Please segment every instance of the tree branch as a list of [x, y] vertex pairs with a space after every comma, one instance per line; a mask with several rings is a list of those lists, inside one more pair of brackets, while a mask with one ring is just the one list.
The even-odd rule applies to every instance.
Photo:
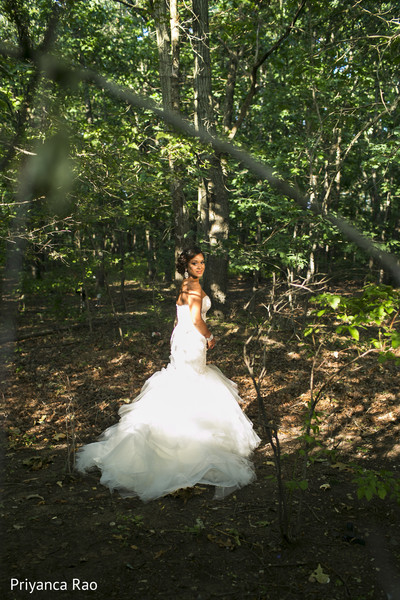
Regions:
[[5, 11], [10, 19], [16, 26], [20, 49], [28, 55], [33, 47], [28, 26], [29, 22], [29, 18], [26, 12], [25, 8], [19, 0], [6, 0], [5, 4]]
[[[125, 0], [113, 0], [116, 2], [136, 11], [143, 19], [147, 19], [148, 15], [147, 11], [138, 6], [132, 2]], [[152, 1], [151, 4], [153, 4]]]
[[[61, 14], [62, 9], [59, 4], [55, 4], [49, 17], [42, 42], [38, 45], [37, 50], [34, 50], [27, 26], [24, 20], [24, 16], [16, 0], [10, 0], [10, 5], [9, 14], [17, 27], [20, 46], [20, 54], [19, 58], [25, 58], [29, 60], [38, 53], [44, 53], [48, 51], [54, 41], [56, 30], [56, 26]], [[33, 99], [40, 80], [40, 70], [36, 68], [29, 79], [26, 87], [25, 94], [21, 107], [16, 116], [16, 127], [14, 136], [5, 155], [0, 163], [0, 172], [4, 170], [14, 157], [24, 134], [28, 117], [28, 111]]]
[[280, 47], [290, 34], [305, 5], [308, 0], [302, 0], [291, 22], [281, 37], [275, 42], [270, 49], [266, 51], [254, 65], [250, 77], [251, 84], [242, 106], [237, 120], [229, 135], [229, 139], [233, 139], [242, 124], [257, 91], [257, 86], [258, 72], [260, 67], [267, 59], [272, 54]]
[[[76, 85], [78, 81], [86, 81], [95, 85], [101, 90], [108, 93], [113, 99], [141, 110], [149, 111], [186, 136], [199, 139], [202, 143], [211, 145], [215, 151], [225, 154], [229, 154], [241, 163], [262, 180], [266, 180], [277, 192], [295, 201], [304, 211], [323, 216], [328, 221], [339, 229], [344, 236], [381, 263], [383, 268], [390, 273], [398, 285], [400, 285], [400, 265], [395, 256], [378, 248], [371, 239], [367, 237], [342, 217], [325, 211], [320, 203], [312, 202], [300, 192], [298, 188], [275, 176], [271, 168], [237, 146], [212, 134], [203, 127], [195, 128], [193, 124], [182, 118], [182, 116], [172, 111], [163, 109], [151, 100], [134, 93], [122, 87], [91, 70], [74, 68], [53, 56], [33, 52], [30, 59], [37, 63], [46, 76], [64, 86]], [[21, 58], [21, 52], [17, 49], [0, 44], [0, 55], [17, 58]]]

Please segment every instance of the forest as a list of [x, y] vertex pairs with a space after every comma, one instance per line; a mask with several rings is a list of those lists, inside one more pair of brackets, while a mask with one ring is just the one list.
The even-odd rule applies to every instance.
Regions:
[[[51, 0], [0, 0], [0, 227], [1, 321], [0, 325], [2, 597], [12, 600], [27, 597], [103, 598], [207, 600], [213, 598], [264, 600], [400, 599], [399, 367], [400, 363], [400, 23], [398, 2], [375, 0]], [[207, 485], [184, 489], [153, 502], [121, 497], [100, 486], [96, 472], [82, 478], [74, 470], [76, 450], [116, 421], [119, 408], [135, 399], [147, 378], [167, 364], [180, 278], [175, 266], [178, 254], [193, 243], [201, 247], [207, 265], [202, 285], [213, 302], [209, 320], [218, 342], [207, 358], [238, 384], [243, 407], [263, 441], [254, 456], [257, 481], [217, 503]]]

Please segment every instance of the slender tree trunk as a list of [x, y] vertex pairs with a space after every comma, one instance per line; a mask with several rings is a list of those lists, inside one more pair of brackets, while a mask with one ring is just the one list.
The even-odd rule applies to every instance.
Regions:
[[313, 279], [316, 272], [316, 255], [317, 243], [315, 240], [312, 244], [310, 251], [309, 258], [309, 262], [307, 272], [307, 280], [311, 280]]
[[145, 235], [146, 239], [147, 259], [147, 272], [149, 280], [153, 280], [156, 274], [155, 266], [156, 260], [154, 244], [153, 238], [149, 229], [146, 227]]
[[337, 131], [337, 140], [335, 150], [335, 167], [336, 171], [335, 184], [335, 188], [336, 202], [338, 203], [340, 199], [341, 187], [341, 169], [342, 151], [341, 147], [342, 143], [342, 132], [340, 128]]
[[121, 230], [119, 236], [119, 243], [120, 265], [120, 283], [121, 305], [121, 309], [126, 312], [127, 306], [125, 292], [125, 281], [126, 277], [125, 266], [125, 262], [126, 244], [127, 236], [125, 231]]
[[208, 242], [209, 223], [208, 206], [208, 199], [205, 179], [203, 177], [199, 179], [198, 188], [198, 209], [197, 207], [198, 215], [197, 238], [202, 243], [203, 241]]
[[106, 279], [105, 257], [106, 239], [106, 235], [103, 227], [101, 227], [92, 234], [92, 255], [94, 260], [95, 266], [94, 270], [95, 274], [96, 286], [96, 290], [100, 293], [105, 289]]
[[223, 109], [223, 123], [225, 132], [229, 134], [232, 128], [233, 122], [234, 102], [234, 98], [237, 78], [237, 74], [239, 63], [239, 59], [243, 57], [244, 49], [242, 47], [239, 53], [231, 52], [227, 70], [227, 80], [225, 90], [225, 95]]
[[[179, 18], [177, 6], [177, 0], [171, 0], [169, 4], [169, 18], [166, 0], [156, 0], [153, 5], [156, 30], [159, 61], [159, 67], [163, 105], [165, 109], [180, 112], [180, 89], [179, 85], [180, 69], [179, 38]], [[174, 222], [174, 233], [175, 259], [183, 249], [189, 230], [189, 221], [182, 179], [175, 159], [173, 150], [169, 151], [169, 167], [171, 175], [170, 189]], [[175, 273], [175, 279], [180, 279], [179, 273]]]
[[[198, 194], [200, 207], [199, 219], [201, 232], [205, 230], [208, 222], [208, 234], [209, 252], [205, 282], [206, 287], [213, 300], [214, 309], [223, 310], [226, 304], [226, 299], [228, 279], [228, 258], [224, 246], [229, 234], [229, 215], [228, 198], [220, 156], [212, 154], [203, 157], [203, 161], [207, 166], [203, 176]], [[209, 37], [208, 0], [193, 0], [193, 30], [195, 55], [194, 68], [195, 126], [205, 128], [212, 132], [215, 128], [214, 110], [212, 103], [211, 67]]]

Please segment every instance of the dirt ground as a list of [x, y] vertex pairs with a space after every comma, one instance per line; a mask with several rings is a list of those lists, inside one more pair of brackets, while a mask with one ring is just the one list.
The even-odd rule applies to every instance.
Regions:
[[[219, 342], [210, 359], [229, 377], [238, 383], [245, 410], [263, 441], [254, 456], [257, 481], [221, 501], [213, 500], [213, 489], [203, 485], [144, 504], [137, 498], [124, 499], [100, 485], [97, 472], [82, 477], [73, 471], [74, 447], [93, 440], [116, 420], [119, 407], [135, 398], [147, 377], [167, 364], [174, 313], [172, 292], [141, 288], [132, 282], [127, 289], [127, 312], [118, 312], [117, 291], [113, 311], [107, 299], [91, 307], [92, 330], [75, 294], [65, 298], [65, 315], [48, 300], [35, 297], [27, 300], [19, 317], [18, 341], [8, 365], [8, 380], [2, 383], [3, 417], [1, 501], [2, 545], [1, 598], [15, 600], [30, 598], [170, 600], [247, 599], [256, 600], [379, 600], [400, 598], [400, 507], [393, 499], [358, 499], [354, 465], [390, 470], [398, 478], [400, 449], [399, 368], [392, 363], [380, 366], [373, 355], [345, 370], [330, 388], [320, 407], [320, 437], [323, 447], [307, 470], [308, 489], [303, 492], [298, 537], [292, 544], [282, 540], [279, 528], [277, 494], [271, 450], [261, 425], [255, 391], [243, 361], [243, 344], [246, 338], [244, 306], [248, 291], [245, 281], [232, 283], [230, 317], [210, 320]], [[299, 458], [296, 449], [308, 399], [312, 362], [292, 321], [282, 321], [280, 328], [268, 333], [267, 354], [268, 371], [261, 387], [267, 412], [279, 421], [285, 472], [290, 473]], [[316, 373], [316, 389], [352, 354], [327, 348]], [[295, 493], [288, 504], [295, 518], [301, 497]]]

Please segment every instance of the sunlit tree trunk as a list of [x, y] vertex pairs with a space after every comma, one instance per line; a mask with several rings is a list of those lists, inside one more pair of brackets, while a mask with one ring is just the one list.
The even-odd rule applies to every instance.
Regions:
[[156, 255], [153, 237], [151, 232], [149, 228], [146, 228], [145, 232], [147, 260], [147, 273], [148, 277], [151, 281], [155, 278], [156, 274], [155, 264], [156, 262]]
[[[199, 201], [199, 208], [200, 230], [204, 232], [208, 228], [209, 254], [208, 258], [205, 285], [216, 309], [223, 310], [226, 303], [228, 276], [228, 260], [224, 245], [228, 238], [229, 228], [229, 216], [228, 197], [220, 157], [215, 154], [209, 154], [202, 157], [203, 174], [198, 195]], [[209, 38], [208, 0], [193, 0], [194, 74], [195, 116], [195, 126], [205, 128], [211, 132], [215, 129], [214, 111], [212, 101], [211, 68]]]
[[[179, 18], [177, 6], [177, 0], [170, 0], [169, 5], [169, 16], [166, 0], [156, 0], [153, 5], [159, 61], [159, 68], [163, 103], [163, 107], [168, 110], [180, 112], [180, 94], [179, 81], [180, 67], [179, 44]], [[175, 259], [184, 247], [189, 229], [189, 220], [182, 180], [174, 155], [173, 148], [169, 153], [169, 167], [171, 175], [170, 189], [171, 193], [174, 228]], [[175, 278], [180, 279], [179, 273], [175, 273]]]

